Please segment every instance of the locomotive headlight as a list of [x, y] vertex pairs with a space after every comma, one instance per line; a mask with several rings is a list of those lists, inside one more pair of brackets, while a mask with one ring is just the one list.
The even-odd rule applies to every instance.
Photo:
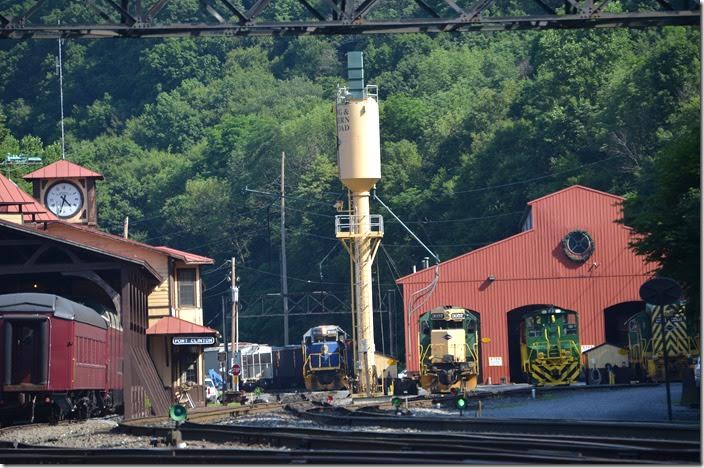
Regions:
[[322, 354], [324, 354], [324, 355], [328, 354], [329, 349], [327, 345], [323, 345], [322, 350]]

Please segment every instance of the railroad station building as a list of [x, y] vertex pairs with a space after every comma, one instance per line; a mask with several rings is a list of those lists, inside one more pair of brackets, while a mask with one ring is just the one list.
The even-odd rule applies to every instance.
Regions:
[[620, 222], [623, 197], [575, 185], [529, 202], [518, 234], [441, 263], [439, 267], [439, 280], [431, 295], [423, 291], [431, 282], [435, 272], [434, 266], [397, 279], [403, 290], [407, 370], [418, 371], [418, 318], [424, 313], [437, 306], [453, 306], [467, 309], [478, 315], [480, 323], [480, 383], [524, 382], [520, 366], [519, 325], [521, 316], [527, 312], [550, 306], [577, 312], [581, 351], [606, 343], [624, 347], [627, 343], [626, 319], [645, 308], [639, 296], [639, 287], [651, 277], [655, 267], [629, 249], [632, 231]]
[[[180, 390], [187, 388], [190, 399], [197, 406], [205, 404], [203, 383], [204, 373], [204, 349], [216, 342], [216, 330], [203, 326], [203, 311], [201, 269], [203, 265], [212, 265], [213, 259], [163, 246], [154, 246], [99, 230], [96, 200], [96, 181], [101, 180], [102, 175], [65, 160], [61, 160], [26, 175], [25, 179], [33, 183], [33, 198], [0, 173], [0, 219], [38, 230], [52, 238], [135, 261], [148, 266], [158, 280], [148, 291], [144, 302], [145, 322], [139, 333], [144, 337], [145, 355], [156, 369], [154, 384], [169, 394], [168, 398], [173, 399]], [[68, 210], [66, 201], [79, 200]], [[6, 292], [25, 292], [19, 290]]]

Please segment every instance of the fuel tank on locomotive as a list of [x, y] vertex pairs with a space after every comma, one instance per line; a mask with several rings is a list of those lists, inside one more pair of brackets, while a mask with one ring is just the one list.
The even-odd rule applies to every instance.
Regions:
[[307, 391], [316, 391], [350, 389], [353, 365], [352, 366], [353, 352], [351, 342], [344, 331], [338, 325], [321, 325], [309, 329], [303, 336], [302, 350], [303, 354], [303, 377]]
[[122, 331], [119, 318], [114, 312], [105, 311], [102, 315], [95, 310], [57, 295], [40, 293], [17, 293], [0, 295], [0, 403], [0, 414], [4, 418], [21, 416], [60, 418], [67, 416], [87, 417], [119, 408], [122, 404]]

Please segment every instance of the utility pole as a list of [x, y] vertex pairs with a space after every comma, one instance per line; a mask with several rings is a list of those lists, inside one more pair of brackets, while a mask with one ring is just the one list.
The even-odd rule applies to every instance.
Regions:
[[123, 237], [126, 239], [128, 239], [129, 231], [129, 218], [127, 215], [124, 220], [123, 227]]
[[225, 386], [228, 386], [227, 372], [230, 361], [229, 357], [227, 335], [226, 322], [225, 297], [224, 294], [221, 298], [222, 312], [222, 325], [223, 335], [222, 339], [224, 346], [225, 357], [225, 361], [222, 365], [222, 378]]
[[[238, 329], [238, 319], [237, 315], [238, 311], [238, 293], [236, 283], [236, 271], [235, 258], [234, 255], [231, 259], [231, 294], [232, 298], [231, 305], [231, 316], [232, 320], [231, 327], [231, 343], [234, 359], [239, 364], [239, 352]], [[239, 391], [239, 378], [233, 373], [232, 382], [233, 382], [232, 386], [234, 391]]]
[[394, 298], [394, 290], [390, 288], [387, 292], [387, 306], [389, 326], [389, 353], [392, 357], [396, 358], [395, 339], [395, 326], [393, 312], [394, 314], [394, 306], [393, 302]]
[[281, 281], [283, 305], [284, 331], [284, 345], [289, 345], [289, 322], [287, 272], [286, 249], [285, 218], [285, 152], [282, 151], [281, 156], [281, 192], [280, 196], [281, 216], [280, 234], [281, 238]]

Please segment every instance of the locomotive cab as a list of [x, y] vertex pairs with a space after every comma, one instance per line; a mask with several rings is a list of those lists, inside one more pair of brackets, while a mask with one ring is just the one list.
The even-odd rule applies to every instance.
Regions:
[[303, 376], [306, 389], [310, 391], [321, 390], [337, 390], [349, 387], [348, 368], [347, 334], [339, 327], [334, 325], [328, 325], [310, 328], [303, 336]]
[[448, 307], [438, 307], [420, 316], [420, 367], [421, 371], [420, 382], [422, 387], [432, 392], [439, 392], [448, 391], [452, 388], [472, 389], [476, 387], [479, 372], [478, 339], [478, 318], [470, 312], [460, 308]]
[[550, 307], [525, 314], [519, 328], [522, 368], [529, 382], [538, 385], [558, 385], [575, 383], [579, 376], [581, 357], [581, 352], [579, 345], [577, 316], [575, 312]]

